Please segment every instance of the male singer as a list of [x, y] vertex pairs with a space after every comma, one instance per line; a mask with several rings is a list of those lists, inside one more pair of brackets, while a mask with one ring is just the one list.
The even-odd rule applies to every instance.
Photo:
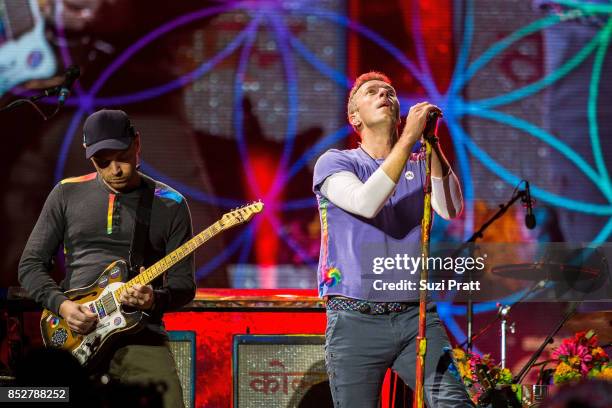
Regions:
[[[318, 159], [314, 171], [313, 189], [318, 200], [322, 235], [318, 273], [320, 296], [325, 297], [327, 307], [326, 362], [334, 404], [338, 407], [377, 407], [382, 383], [386, 370], [392, 367], [409, 387], [415, 385], [415, 341], [418, 330], [418, 290], [396, 290], [393, 284], [406, 279], [418, 280], [419, 272], [411, 274], [395, 263], [398, 255], [420, 256], [421, 222], [424, 206], [425, 155], [412, 153], [415, 143], [421, 139], [429, 112], [440, 109], [425, 101], [411, 107], [403, 131], [399, 134], [400, 110], [398, 99], [389, 79], [383, 73], [369, 72], [358, 77], [350, 92], [348, 102], [348, 120], [361, 138], [359, 148], [347, 150], [329, 150]], [[453, 375], [449, 341], [440, 321], [434, 304], [429, 304], [427, 310], [427, 347], [424, 390], [428, 407], [473, 407], [461, 381]], [[435, 144], [432, 156], [432, 206], [439, 215], [448, 220], [462, 212], [462, 196], [458, 180], [452, 171], [439, 146]]]

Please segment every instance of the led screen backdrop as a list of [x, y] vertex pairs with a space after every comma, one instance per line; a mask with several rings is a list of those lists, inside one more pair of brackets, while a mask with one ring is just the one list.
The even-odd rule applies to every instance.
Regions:
[[[61, 112], [46, 122], [29, 105], [2, 115], [3, 167], [1, 211], [4, 222], [1, 287], [15, 285], [18, 258], [48, 192], [58, 180], [92, 171], [82, 152], [82, 123], [88, 114], [102, 107], [125, 109], [143, 136], [142, 170], [179, 190], [188, 198], [196, 231], [202, 230], [230, 209], [257, 199], [263, 199], [267, 209], [251, 223], [217, 237], [196, 253], [197, 277], [200, 287], [314, 288], [319, 245], [319, 221], [311, 186], [312, 168], [317, 157], [331, 147], [356, 147], [357, 139], [345, 120], [345, 100], [352, 81], [362, 71], [379, 70], [390, 74], [398, 91], [404, 115], [412, 103], [427, 99], [444, 109], [445, 116], [438, 133], [462, 183], [466, 206], [461, 218], [451, 223], [436, 218], [433, 236], [436, 241], [462, 242], [511, 196], [520, 179], [529, 179], [535, 199], [538, 225], [532, 232], [523, 226], [524, 211], [519, 204], [489, 229], [484, 239], [493, 242], [570, 241], [578, 242], [608, 242], [612, 233], [612, 186], [610, 182], [612, 114], [612, 58], [609, 49], [612, 6], [608, 2], [552, 1], [368, 1], [364, 0], [276, 1], [22, 1], [0, 0], [0, 88], [2, 104], [59, 82], [67, 65], [79, 64], [83, 75]], [[39, 105], [47, 115], [55, 108], [52, 97]], [[55, 277], [61, 277], [61, 257]]]

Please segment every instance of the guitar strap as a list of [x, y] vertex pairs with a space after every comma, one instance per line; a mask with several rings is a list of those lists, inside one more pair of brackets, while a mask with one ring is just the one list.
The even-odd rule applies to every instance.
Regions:
[[148, 177], [141, 174], [141, 178], [143, 182], [143, 190], [140, 197], [135, 219], [132, 236], [132, 240], [129, 255], [128, 261], [130, 269], [130, 278], [138, 274], [141, 266], [144, 266], [144, 254], [149, 235], [150, 223], [155, 187], [154, 181]]

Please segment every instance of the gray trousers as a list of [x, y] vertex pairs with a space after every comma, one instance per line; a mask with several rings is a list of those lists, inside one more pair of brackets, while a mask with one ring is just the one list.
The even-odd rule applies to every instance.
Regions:
[[[379, 406], [381, 387], [387, 369], [392, 368], [408, 386], [414, 389], [416, 356], [416, 337], [418, 333], [418, 305], [400, 313], [392, 313], [384, 315], [371, 315], [353, 311], [345, 311], [327, 310], [327, 320], [325, 354], [330, 385], [335, 407], [366, 408], [375, 408]], [[463, 384], [449, 369], [453, 362], [448, 339], [436, 311], [435, 305], [431, 304], [428, 308], [426, 333], [427, 343], [424, 390], [426, 402], [429, 408], [446, 407], [474, 407]]]

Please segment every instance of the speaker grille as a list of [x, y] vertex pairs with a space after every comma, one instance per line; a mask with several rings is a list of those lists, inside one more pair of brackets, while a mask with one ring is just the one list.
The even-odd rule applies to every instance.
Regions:
[[324, 336], [311, 336], [279, 335], [277, 336], [236, 336], [234, 340], [234, 406], [238, 408], [298, 407], [304, 396], [313, 385], [319, 384], [327, 380], [324, 359]]
[[193, 408], [195, 400], [195, 333], [191, 331], [169, 331], [170, 344], [170, 348], [175, 360], [179, 379], [182, 387], [184, 404], [186, 408]]

